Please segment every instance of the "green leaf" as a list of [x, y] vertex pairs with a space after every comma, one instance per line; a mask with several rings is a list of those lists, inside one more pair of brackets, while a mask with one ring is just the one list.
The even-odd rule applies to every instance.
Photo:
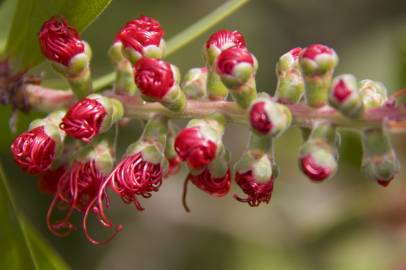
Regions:
[[14, 0], [6, 0], [0, 3], [0, 26], [1, 24], [0, 31], [0, 58], [3, 58], [3, 52], [5, 48], [8, 34], [11, 26], [12, 16], [13, 16], [16, 5], [16, 1]]
[[[227, 1], [209, 14], [199, 20], [178, 34], [168, 41], [167, 46], [167, 51], [166, 56], [168, 56], [186, 45], [207, 31], [218, 23], [226, 18], [232, 14], [245, 4], [249, 2], [249, 0], [230, 0]], [[111, 72], [96, 79], [93, 84], [93, 88], [96, 90], [100, 90], [107, 86], [112, 84], [115, 78], [115, 73]]]
[[68, 22], [80, 31], [82, 31], [95, 20], [98, 15], [110, 4], [111, 0], [22, 0], [18, 0], [9, 36], [8, 37], [5, 53], [12, 59], [14, 68], [19, 71], [27, 69], [38, 64], [44, 59], [40, 51], [37, 35], [44, 21], [55, 15], [63, 15], [68, 21]]
[[40, 235], [26, 220], [18, 211], [9, 188], [8, 183], [2, 166], [0, 162], [0, 216], [1, 220], [0, 233], [0, 250], [1, 256], [0, 265], [0, 269], [11, 269], [15, 270], [36, 269], [53, 269], [64, 270], [69, 268], [57, 253], [44, 241]]

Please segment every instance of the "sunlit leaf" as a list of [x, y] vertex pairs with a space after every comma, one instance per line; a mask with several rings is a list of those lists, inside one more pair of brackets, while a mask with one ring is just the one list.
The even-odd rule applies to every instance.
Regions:
[[38, 44], [37, 35], [42, 24], [46, 20], [55, 15], [61, 15], [65, 17], [69, 23], [82, 32], [107, 6], [112, 0], [51, 0], [17, 0], [17, 4], [9, 36], [7, 42], [5, 53], [13, 60], [13, 65], [16, 70], [24, 70], [33, 66], [41, 62], [43, 58]]

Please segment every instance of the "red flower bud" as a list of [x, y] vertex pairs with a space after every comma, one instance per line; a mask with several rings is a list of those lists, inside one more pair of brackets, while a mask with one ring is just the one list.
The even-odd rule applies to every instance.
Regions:
[[250, 170], [243, 173], [236, 172], [235, 179], [236, 182], [247, 196], [247, 198], [242, 198], [235, 194], [234, 197], [238, 201], [247, 203], [252, 207], [258, 206], [261, 203], [269, 203], [270, 201], [273, 189], [273, 183], [274, 179], [272, 177], [269, 181], [264, 183], [260, 183], [256, 181], [252, 171]]
[[136, 83], [141, 92], [146, 96], [154, 98], [159, 100], [162, 99], [174, 84], [175, 83], [173, 71], [172, 72], [171, 65], [161, 60], [149, 58], [142, 58], [136, 63], [134, 73]]
[[388, 179], [376, 180], [378, 184], [384, 187], [387, 187], [393, 179], [394, 177], [394, 176]]
[[[87, 208], [96, 197], [102, 184], [106, 178], [97, 167], [95, 160], [92, 160], [87, 162], [75, 162], [70, 169], [63, 174], [58, 183], [57, 191], [47, 213], [47, 224], [51, 232], [58, 236], [63, 237], [68, 236], [76, 227], [69, 221], [74, 211], [78, 211], [84, 213]], [[52, 221], [52, 216], [54, 209], [59, 206], [60, 209], [66, 210], [66, 213], [63, 219]], [[103, 198], [106, 198], [106, 193], [103, 193]]]
[[254, 60], [250, 52], [245, 48], [240, 48], [235, 46], [222, 51], [217, 60], [217, 72], [220, 74], [228, 75], [232, 75], [235, 67], [239, 64], [243, 63], [247, 63], [251, 65], [254, 65]]
[[299, 57], [302, 51], [302, 48], [298, 47], [292, 49], [287, 53], [291, 54], [295, 61], [296, 60], [299, 58]]
[[217, 146], [214, 142], [204, 137], [199, 127], [191, 127], [189, 128], [184, 128], [177, 136], [175, 140], [175, 149], [179, 156], [183, 161], [187, 161], [188, 164], [191, 168], [200, 169], [207, 165], [212, 161], [213, 161], [216, 155]]
[[210, 46], [214, 46], [221, 50], [223, 50], [229, 47], [236, 46], [240, 48], [244, 48], [246, 47], [245, 40], [241, 33], [238, 31], [232, 31], [224, 29], [218, 31], [210, 36], [206, 43], [206, 48], [209, 48]]
[[85, 48], [84, 43], [81, 41], [77, 30], [70, 26], [64, 18], [60, 17], [52, 17], [42, 25], [39, 35], [39, 40], [41, 49], [43, 53], [49, 60], [68, 66], [71, 59], [78, 54], [83, 53]]
[[145, 47], [152, 45], [159, 47], [161, 40], [164, 36], [164, 32], [161, 27], [158, 21], [150, 17], [146, 16], [142, 16], [134, 20], [127, 22], [125, 26], [121, 29], [119, 33], [116, 37], [116, 39], [121, 41], [125, 47], [133, 49], [143, 55], [143, 51]]
[[230, 191], [231, 185], [231, 173], [229, 167], [223, 177], [215, 178], [213, 177], [208, 168], [207, 167], [204, 171], [197, 175], [193, 175], [190, 172], [185, 180], [182, 199], [183, 205], [186, 211], [191, 212], [186, 202], [187, 188], [187, 183], [190, 181], [197, 187], [200, 189], [213, 196], [219, 197], [223, 197]]
[[331, 168], [324, 166], [320, 165], [311, 154], [307, 154], [309, 155], [306, 155], [300, 159], [300, 165], [302, 169], [303, 172], [312, 180], [318, 182], [322, 181], [329, 177], [332, 173], [333, 172]]
[[85, 98], [72, 106], [66, 114], [62, 120], [60, 127], [62, 129], [69, 135], [73, 137], [81, 140], [86, 143], [90, 142], [92, 138], [98, 135], [104, 119], [106, 115], [106, 110], [101, 103], [94, 99]]
[[46, 134], [44, 126], [40, 126], [25, 132], [16, 137], [11, 146], [11, 150], [14, 159], [18, 166], [22, 169], [32, 174], [41, 173], [47, 171], [50, 167], [54, 159], [55, 155], [56, 143], [51, 137]]
[[58, 184], [60, 179], [64, 174], [66, 170], [65, 166], [61, 166], [54, 170], [49, 170], [39, 175], [38, 180], [38, 186], [41, 192], [48, 194], [54, 194], [56, 193]]
[[258, 132], [263, 134], [267, 134], [271, 131], [272, 127], [272, 123], [269, 119], [267, 114], [265, 111], [265, 102], [256, 102], [251, 108], [249, 113], [250, 123], [252, 127], [253, 128]]
[[347, 86], [345, 83], [345, 81], [341, 79], [337, 84], [335, 84], [333, 89], [332, 89], [334, 97], [340, 102], [344, 102], [351, 94], [352, 92]]
[[334, 50], [324, 45], [320, 44], [313, 44], [303, 49], [302, 53], [302, 57], [304, 58], [308, 58], [309, 59], [314, 60], [319, 56], [323, 54], [332, 55], [334, 55]]

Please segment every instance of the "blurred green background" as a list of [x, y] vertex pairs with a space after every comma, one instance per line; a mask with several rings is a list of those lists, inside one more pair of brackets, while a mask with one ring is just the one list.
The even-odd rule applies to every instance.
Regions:
[[[181, 205], [181, 193], [185, 172], [166, 180], [160, 191], [142, 202], [146, 210], [142, 213], [113, 199], [111, 215], [115, 221], [124, 224], [125, 230], [106, 246], [92, 246], [79, 231], [65, 239], [56, 238], [46, 230], [45, 217], [51, 198], [38, 192], [35, 179], [20, 171], [11, 160], [9, 146], [14, 135], [7, 128], [10, 109], [1, 107], [0, 155], [16, 201], [23, 212], [57, 250], [73, 269], [234, 269], [300, 269], [401, 270], [406, 268], [406, 166], [388, 188], [383, 188], [359, 174], [361, 151], [358, 134], [343, 130], [339, 173], [334, 178], [318, 185], [309, 182], [299, 171], [297, 164], [298, 148], [302, 142], [299, 131], [295, 127], [276, 142], [276, 156], [281, 172], [276, 184], [271, 204], [253, 208], [235, 201], [231, 195], [221, 199], [212, 198], [190, 185], [188, 199], [192, 212], [186, 214]], [[384, 82], [390, 91], [406, 86], [406, 0], [338, 0], [253, 0], [215, 28], [239, 29], [244, 35], [248, 46], [258, 59], [260, 66], [257, 78], [258, 90], [273, 93], [276, 83], [274, 67], [279, 56], [291, 48], [318, 42], [334, 47], [341, 58], [337, 73], [352, 73], [360, 79], [368, 78]], [[184, 0], [167, 1], [163, 0], [114, 0], [104, 13], [86, 31], [83, 36], [94, 48], [92, 70], [96, 76], [112, 71], [106, 52], [118, 28], [125, 22], [142, 14], [159, 18], [168, 39], [224, 2], [217, 0], [196, 1]], [[169, 57], [169, 61], [179, 66], [183, 73], [189, 68], [203, 65], [201, 48], [209, 32]], [[243, 151], [248, 134], [245, 127], [233, 125], [226, 130], [225, 142], [235, 161]], [[402, 165], [406, 165], [406, 138], [405, 134], [393, 134], [393, 141]], [[121, 148], [138, 138], [141, 126], [136, 124], [122, 131]], [[33, 71], [37, 74], [44, 71], [48, 84], [58, 85], [57, 77], [50, 71], [48, 64], [43, 64]], [[18, 127], [19, 131], [26, 129], [29, 117], [21, 115]], [[97, 224], [92, 224], [92, 232], [99, 233]], [[240, 192], [235, 186], [232, 191]]]

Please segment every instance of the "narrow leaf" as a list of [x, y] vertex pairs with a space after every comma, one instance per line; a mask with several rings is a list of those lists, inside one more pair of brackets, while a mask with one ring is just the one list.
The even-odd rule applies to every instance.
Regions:
[[82, 31], [93, 22], [96, 17], [110, 4], [111, 0], [94, 0], [90, 1], [76, 0], [18, 0], [10, 33], [8, 37], [5, 53], [9, 56], [13, 63], [14, 68], [19, 71], [27, 69], [38, 64], [44, 59], [40, 51], [37, 35], [43, 22], [52, 16], [61, 15], [65, 17], [67, 21], [80, 31]]
[[1, 256], [0, 265], [0, 269], [26, 270], [27, 269], [55, 269], [62, 270], [69, 269], [57, 253], [43, 240], [39, 234], [22, 216], [17, 209], [9, 187], [8, 182], [1, 163], [0, 164], [0, 251]]

